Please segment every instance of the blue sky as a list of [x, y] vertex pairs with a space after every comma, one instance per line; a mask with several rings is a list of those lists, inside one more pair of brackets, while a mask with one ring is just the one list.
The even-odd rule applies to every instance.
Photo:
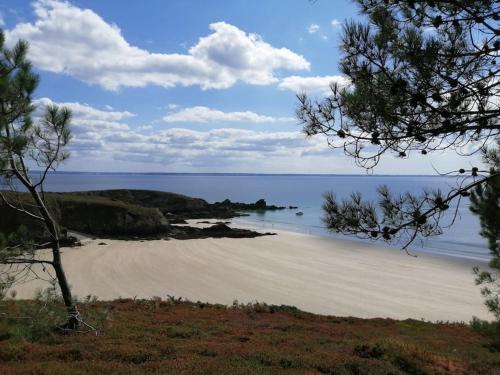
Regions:
[[[297, 103], [295, 93], [302, 90], [318, 97], [325, 93], [330, 82], [347, 83], [338, 71], [340, 23], [359, 16], [353, 1], [343, 0], [310, 2], [306, 0], [229, 1], [176, 0], [120, 1], [84, 0], [62, 1], [57, 0], [15, 1], [0, 0], [0, 23], [5, 31], [8, 45], [23, 37], [31, 43], [29, 56], [41, 77], [41, 83], [37, 92], [37, 103], [41, 109], [45, 104], [56, 103], [68, 106], [74, 111], [72, 157], [61, 169], [87, 171], [307, 173], [364, 173], [339, 151], [328, 149], [325, 138], [317, 137], [306, 141], [293, 114]], [[459, 159], [450, 154], [423, 159], [420, 155], [407, 161], [387, 157], [377, 169], [377, 173], [433, 173], [433, 168], [455, 168]]]

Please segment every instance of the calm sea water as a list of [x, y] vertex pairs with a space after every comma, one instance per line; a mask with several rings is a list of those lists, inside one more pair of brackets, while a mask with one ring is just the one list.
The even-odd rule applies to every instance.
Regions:
[[[376, 187], [382, 184], [388, 185], [394, 193], [411, 192], [417, 193], [424, 188], [446, 190], [456, 182], [454, 178], [423, 176], [377, 176], [327, 175], [257, 175], [211, 174], [112, 174], [86, 173], [63, 173], [59, 172], [49, 175], [45, 190], [62, 192], [107, 189], [146, 189], [179, 193], [204, 199], [210, 202], [220, 201], [228, 198], [233, 201], [250, 203], [263, 197], [269, 204], [298, 206], [305, 215], [297, 216], [293, 210], [287, 210], [252, 214], [248, 219], [265, 228], [279, 228], [337, 238], [352, 238], [330, 233], [324, 229], [321, 219], [323, 213], [321, 208], [323, 201], [322, 195], [328, 191], [333, 191], [340, 197], [345, 197], [354, 191], [358, 191], [368, 199], [376, 199]], [[424, 243], [416, 243], [412, 246], [414, 251], [428, 252], [440, 255], [486, 261], [490, 259], [485, 239], [478, 235], [480, 228], [478, 218], [470, 212], [465, 201], [459, 209], [459, 216], [455, 225], [440, 236], [426, 239]]]

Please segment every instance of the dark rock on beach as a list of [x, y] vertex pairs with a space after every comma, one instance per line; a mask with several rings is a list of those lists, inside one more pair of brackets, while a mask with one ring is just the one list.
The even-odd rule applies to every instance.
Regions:
[[176, 230], [171, 232], [171, 238], [179, 239], [212, 238], [252, 238], [267, 235], [274, 235], [274, 233], [261, 233], [249, 230], [236, 228], [232, 228], [223, 223], [215, 223], [217, 224], [204, 228], [198, 228], [186, 226], [176, 228]]

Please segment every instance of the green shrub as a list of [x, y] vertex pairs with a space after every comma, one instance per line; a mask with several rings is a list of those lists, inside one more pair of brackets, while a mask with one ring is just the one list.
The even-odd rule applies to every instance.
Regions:
[[500, 352], [500, 321], [496, 320], [491, 322], [479, 319], [474, 317], [470, 324], [473, 330], [474, 330], [482, 335], [487, 337], [491, 340], [490, 349], [497, 352]]
[[[61, 328], [67, 320], [67, 312], [61, 296], [55, 284], [52, 284], [48, 289], [38, 291], [33, 300], [25, 301], [13, 301], [5, 300], [1, 301], [0, 310], [0, 327], [5, 331], [9, 338], [24, 340], [31, 342], [43, 342], [55, 340], [61, 334], [68, 333]], [[96, 333], [105, 328], [106, 323], [109, 319], [109, 310], [105, 307], [97, 308], [91, 305], [96, 302], [96, 298], [88, 295], [82, 302], [85, 310], [82, 314], [83, 320], [79, 329], [76, 333], [83, 333], [87, 332]]]

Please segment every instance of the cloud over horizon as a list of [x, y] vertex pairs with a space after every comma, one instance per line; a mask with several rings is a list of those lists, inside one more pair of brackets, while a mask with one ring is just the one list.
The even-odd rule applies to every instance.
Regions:
[[[328, 146], [325, 138], [320, 136], [308, 138], [299, 131], [260, 131], [232, 128], [209, 129], [205, 131], [201, 131], [178, 127], [163, 129], [156, 129], [149, 125], [133, 126], [126, 123], [135, 115], [129, 111], [105, 110], [97, 109], [89, 105], [76, 102], [58, 103], [46, 97], [34, 101], [38, 107], [36, 115], [41, 113], [46, 105], [64, 105], [73, 111], [73, 118], [71, 124], [72, 138], [69, 148], [72, 155], [67, 164], [61, 166], [63, 170], [115, 171], [150, 172], [156, 171], [171, 172], [205, 171], [209, 172], [292, 173], [364, 173], [362, 169], [354, 167], [353, 161], [343, 155], [342, 150], [334, 150]], [[454, 152], [443, 152], [425, 156], [415, 155], [410, 159], [405, 159], [386, 157], [377, 169], [378, 173], [391, 173], [395, 170], [412, 170], [419, 173], [432, 173], [432, 166], [446, 170], [461, 160]]]
[[[268, 132], [231, 128], [213, 129], [205, 131], [198, 131], [180, 127], [157, 130], [146, 127], [147, 131], [142, 131], [143, 127], [131, 127], [125, 121], [135, 115], [127, 111], [100, 110], [81, 103], [57, 103], [48, 98], [42, 98], [35, 101], [39, 115], [47, 105], [57, 105], [66, 106], [74, 112], [71, 125], [72, 139], [69, 148], [76, 160], [81, 159], [100, 158], [104, 161], [128, 161], [142, 163], [181, 167], [197, 165], [206, 167], [224, 165], [231, 161], [241, 163], [246, 163], [250, 166], [260, 162], [267, 162], [272, 159], [295, 160], [303, 156], [319, 155], [330, 152], [323, 139], [306, 139], [303, 133], [298, 131]], [[245, 117], [248, 112], [241, 112]], [[231, 115], [239, 112], [225, 113]]]

